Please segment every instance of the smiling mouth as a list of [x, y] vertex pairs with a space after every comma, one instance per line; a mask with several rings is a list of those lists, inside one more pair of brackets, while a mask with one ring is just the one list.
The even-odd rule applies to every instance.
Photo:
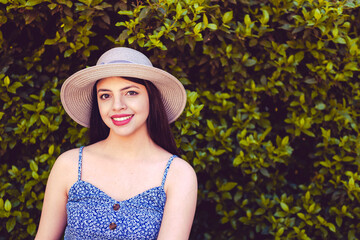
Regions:
[[118, 121], [124, 121], [129, 119], [134, 115], [128, 115], [130, 116], [122, 117], [116, 117], [112, 118], [113, 120]]

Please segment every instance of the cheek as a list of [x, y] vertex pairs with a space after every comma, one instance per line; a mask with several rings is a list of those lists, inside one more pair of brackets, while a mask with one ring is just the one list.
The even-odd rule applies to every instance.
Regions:
[[147, 118], [149, 116], [150, 108], [148, 101], [145, 105], [144, 103], [144, 113], [145, 111]]
[[106, 114], [108, 110], [108, 106], [107, 106], [108, 104], [99, 101], [98, 103], [98, 107], [101, 118], [102, 117], [103, 119]]
[[148, 117], [150, 110], [150, 104], [147, 96], [145, 100], [144, 98], [143, 109], [143, 110]]
[[130, 108], [135, 112], [138, 114], [144, 115], [148, 116], [149, 112], [149, 103], [146, 101], [140, 100], [142, 101], [137, 101], [136, 103], [132, 104]]

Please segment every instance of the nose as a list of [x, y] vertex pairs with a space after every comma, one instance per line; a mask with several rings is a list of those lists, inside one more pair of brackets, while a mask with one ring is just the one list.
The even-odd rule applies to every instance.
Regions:
[[117, 111], [126, 109], [127, 107], [127, 106], [122, 96], [118, 96], [114, 98], [113, 106], [113, 110]]

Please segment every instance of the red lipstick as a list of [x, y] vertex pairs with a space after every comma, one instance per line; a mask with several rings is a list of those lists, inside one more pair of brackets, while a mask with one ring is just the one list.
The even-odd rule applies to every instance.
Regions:
[[128, 124], [131, 120], [134, 115], [128, 114], [120, 114], [118, 115], [113, 115], [111, 118], [113, 122], [114, 125], [118, 126], [122, 126]]

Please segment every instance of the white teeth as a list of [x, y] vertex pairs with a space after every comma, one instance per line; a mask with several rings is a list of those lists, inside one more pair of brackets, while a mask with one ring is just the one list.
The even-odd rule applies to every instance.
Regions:
[[112, 118], [116, 121], [124, 121], [131, 118], [132, 117], [130, 114], [130, 116], [116, 118]]

